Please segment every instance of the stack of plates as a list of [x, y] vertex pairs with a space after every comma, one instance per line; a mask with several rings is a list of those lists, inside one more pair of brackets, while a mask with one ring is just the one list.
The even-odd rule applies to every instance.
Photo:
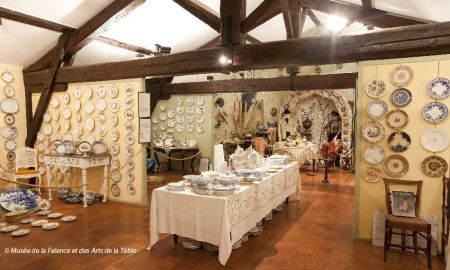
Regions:
[[214, 194], [219, 195], [229, 195], [234, 194], [234, 193], [238, 188], [236, 186], [232, 185], [225, 186], [219, 185], [217, 185], [213, 187], [213, 190]]
[[209, 195], [213, 192], [212, 188], [211, 188], [207, 186], [199, 186], [192, 188], [192, 191], [197, 194], [202, 195]]
[[175, 183], [170, 183], [166, 185], [166, 189], [170, 191], [183, 191], [185, 188], [185, 186], [183, 182], [177, 182]]

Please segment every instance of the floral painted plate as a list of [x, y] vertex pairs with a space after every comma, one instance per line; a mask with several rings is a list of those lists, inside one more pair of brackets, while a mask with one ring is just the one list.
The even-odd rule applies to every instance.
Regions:
[[392, 84], [398, 87], [402, 87], [407, 85], [411, 82], [414, 77], [414, 73], [412, 69], [408, 66], [404, 65], [399, 65], [401, 66], [397, 66], [391, 73], [390, 76], [390, 80]]
[[422, 161], [421, 168], [425, 175], [432, 177], [440, 177], [444, 176], [448, 169], [448, 165], [446, 161], [442, 158], [438, 156], [429, 156]]
[[365, 180], [371, 183], [375, 183], [379, 182], [382, 178], [382, 174], [383, 175], [381, 170], [375, 167], [369, 167], [364, 171], [363, 176]]
[[387, 104], [383, 101], [379, 100], [373, 100], [367, 104], [366, 110], [369, 117], [373, 119], [378, 119], [382, 118], [387, 114], [388, 108]]
[[412, 100], [412, 92], [405, 88], [399, 88], [395, 90], [394, 90], [391, 96], [391, 101], [395, 107], [404, 107], [408, 105]]
[[374, 80], [369, 81], [366, 85], [366, 92], [369, 97], [374, 98], [379, 98], [383, 96], [386, 92], [386, 87], [385, 83], [381, 80], [374, 79]]
[[401, 129], [405, 127], [407, 125], [408, 121], [408, 116], [406, 112], [402, 110], [398, 109], [396, 109], [394, 110], [389, 112], [386, 119], [388, 125], [393, 129]]
[[431, 102], [424, 106], [422, 113], [423, 118], [428, 122], [433, 123], [439, 123], [445, 120], [448, 116], [448, 109], [446, 105], [444, 103], [440, 102]]
[[411, 139], [409, 135], [405, 132], [401, 131], [396, 131], [398, 132], [393, 132], [388, 138], [388, 144], [393, 152], [402, 152], [406, 151], [411, 143]]
[[29, 190], [23, 189], [11, 189], [0, 194], [0, 205], [4, 208], [9, 211], [30, 210], [35, 210], [38, 206], [37, 201], [41, 198]]
[[390, 155], [384, 162], [384, 169], [386, 173], [387, 174], [392, 177], [399, 177], [403, 176], [408, 172], [409, 168], [409, 164], [406, 158], [402, 156], [398, 155]]
[[374, 121], [373, 121], [363, 124], [362, 131], [362, 135], [364, 139], [368, 142], [373, 143], [379, 142], [384, 138], [385, 134], [385, 130], [382, 124], [378, 122]]
[[446, 78], [440, 77], [434, 79], [428, 84], [427, 89], [429, 95], [434, 99], [444, 99], [450, 96], [450, 80]]
[[367, 147], [364, 152], [364, 159], [365, 159], [367, 163], [374, 165], [381, 164], [379, 163], [383, 162], [385, 154], [383, 148], [377, 145], [372, 145], [368, 147]]

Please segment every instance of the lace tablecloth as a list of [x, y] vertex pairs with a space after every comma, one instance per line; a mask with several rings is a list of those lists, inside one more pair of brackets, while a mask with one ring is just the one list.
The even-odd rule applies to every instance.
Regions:
[[273, 153], [276, 154], [276, 153], [283, 154], [287, 154], [297, 161], [298, 161], [299, 165], [301, 165], [305, 163], [305, 161], [310, 160], [316, 159], [318, 158], [317, 154], [317, 150], [313, 147], [290, 147], [277, 145], [273, 145]]
[[295, 199], [299, 199], [301, 186], [299, 172], [299, 167], [297, 163], [286, 165], [285, 169], [273, 174], [270, 174], [258, 183], [249, 185], [241, 185], [239, 191], [232, 195], [224, 196], [212, 195], [208, 196], [198, 195], [187, 189], [181, 192], [174, 192], [168, 191], [163, 187], [153, 190], [150, 214], [150, 249], [159, 239], [158, 233], [166, 233], [175, 234], [219, 246], [219, 260], [224, 266], [232, 251], [232, 245], [240, 239], [246, 233], [289, 196], [295, 193]]

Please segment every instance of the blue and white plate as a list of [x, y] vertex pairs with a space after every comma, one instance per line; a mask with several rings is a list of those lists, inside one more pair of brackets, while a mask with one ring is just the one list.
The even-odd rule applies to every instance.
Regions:
[[399, 107], [404, 107], [408, 105], [411, 102], [412, 98], [412, 94], [408, 89], [404, 88], [399, 88], [395, 90], [394, 90], [391, 96], [391, 100], [394, 106]]
[[422, 115], [425, 120], [431, 123], [439, 123], [445, 120], [448, 116], [448, 109], [446, 105], [444, 103], [440, 102], [431, 102], [424, 106], [423, 110], [422, 111]]
[[37, 208], [37, 201], [41, 198], [29, 190], [23, 189], [13, 189], [2, 193], [0, 193], [0, 205], [4, 208], [9, 211], [28, 210], [33, 210]]
[[366, 109], [368, 116], [372, 119], [378, 119], [382, 118], [386, 115], [388, 111], [388, 107], [386, 103], [384, 101], [378, 100], [372, 100], [372, 101], [368, 103]]
[[450, 80], [446, 78], [440, 77], [434, 79], [428, 84], [427, 89], [430, 96], [435, 99], [444, 99], [450, 96]]
[[409, 135], [405, 132], [401, 131], [396, 131], [398, 132], [393, 132], [388, 138], [388, 144], [393, 152], [403, 152], [407, 150], [411, 143], [411, 139]]

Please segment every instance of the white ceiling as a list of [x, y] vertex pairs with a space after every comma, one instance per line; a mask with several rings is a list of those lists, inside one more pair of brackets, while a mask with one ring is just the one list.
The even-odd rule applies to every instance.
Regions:
[[[195, 49], [218, 35], [214, 30], [172, 1], [168, 0], [148, 0], [143, 4], [109, 29], [104, 36], [151, 49], [155, 43], [171, 47], [173, 52], [178, 52]], [[5, 63], [26, 66], [37, 60], [55, 45], [60, 34], [55, 32], [3, 19], [3, 23], [0, 27], [0, 63]], [[78, 28], [88, 20], [114, 0], [41, 0], [37, 1], [23, 0], [0, 0], [0, 6], [73, 27]], [[381, 9], [386, 11], [434, 21], [446, 21], [450, 19], [450, 0], [373, 0], [375, 8]], [[97, 63], [135, 59], [136, 53], [117, 48], [98, 42], [92, 42], [76, 54], [74, 65], [92, 64]], [[278, 15], [249, 33], [261, 41], [285, 40], [286, 36], [282, 15]], [[197, 0], [213, 12], [219, 15], [219, 8], [220, 0]], [[342, 33], [366, 31], [364, 26], [358, 23], [354, 23]], [[263, 0], [247, 0], [247, 15], [251, 13]], [[305, 24], [304, 31], [310, 35], [315, 34], [314, 24], [308, 17]], [[315, 11], [318, 18], [325, 24], [329, 15]], [[361, 0], [345, 0], [344, 2], [361, 5]], [[317, 32], [324, 32], [318, 29]]]

